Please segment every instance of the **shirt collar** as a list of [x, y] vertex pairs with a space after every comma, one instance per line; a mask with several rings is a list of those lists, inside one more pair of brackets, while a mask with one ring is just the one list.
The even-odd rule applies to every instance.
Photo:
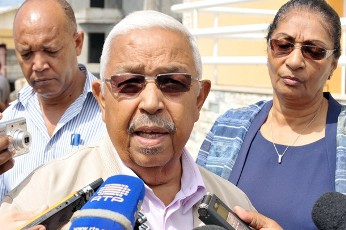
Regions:
[[[197, 165], [192, 157], [185, 147], [181, 159], [183, 171], [181, 181], [181, 190], [177, 193], [175, 198], [173, 202], [180, 200], [182, 203], [182, 207], [183, 213], [185, 213], [200, 200], [201, 200], [203, 196], [206, 192], [206, 188], [204, 184], [202, 176], [199, 170]], [[132, 170], [123, 164], [118, 154], [115, 154], [118, 159], [121, 165], [121, 173], [127, 175], [138, 177]], [[146, 190], [152, 190], [146, 184], [145, 186]], [[114, 148], [115, 153], [116, 152]]]
[[197, 165], [187, 149], [184, 149], [182, 156], [182, 160], [183, 172], [181, 182], [181, 189], [176, 198], [181, 195], [183, 208], [183, 213], [187, 212], [188, 210], [200, 200], [201, 200], [203, 196], [206, 192], [206, 188], [204, 184], [202, 176], [199, 170]]

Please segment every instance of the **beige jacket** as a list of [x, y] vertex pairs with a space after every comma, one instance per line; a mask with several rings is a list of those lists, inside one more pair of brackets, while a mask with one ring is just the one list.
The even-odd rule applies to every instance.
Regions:
[[[67, 196], [72, 192], [79, 190], [100, 177], [104, 179], [120, 173], [119, 158], [115, 156], [115, 150], [107, 134], [105, 139], [95, 144], [80, 149], [73, 153], [45, 164], [34, 171], [18, 186], [5, 197], [0, 207], [0, 215], [9, 210], [33, 210], [47, 204], [50, 206]], [[230, 207], [237, 205], [241, 206], [246, 209], [255, 210], [248, 198], [243, 192], [231, 183], [216, 175], [209, 172], [199, 166], [207, 191], [214, 193], [226, 204]], [[194, 213], [194, 227], [203, 225], [198, 217], [197, 208], [195, 204]]]

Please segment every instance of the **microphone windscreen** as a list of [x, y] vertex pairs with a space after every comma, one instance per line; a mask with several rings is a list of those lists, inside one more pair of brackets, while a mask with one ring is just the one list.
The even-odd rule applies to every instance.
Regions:
[[340, 193], [336, 192], [327, 192], [320, 197], [316, 202], [313, 207], [312, 212], [312, 219], [316, 226], [320, 230], [346, 230], [346, 196]]
[[226, 230], [225, 228], [217, 225], [203, 225], [205, 226], [201, 226], [194, 228], [192, 229], [194, 230]]
[[124, 175], [117, 175], [108, 178], [100, 187], [83, 207], [80, 211], [75, 212], [71, 220], [70, 230], [85, 229], [102, 229], [106, 230], [115, 229], [134, 229], [138, 211], [143, 201], [145, 192], [144, 184], [142, 180], [136, 177]]

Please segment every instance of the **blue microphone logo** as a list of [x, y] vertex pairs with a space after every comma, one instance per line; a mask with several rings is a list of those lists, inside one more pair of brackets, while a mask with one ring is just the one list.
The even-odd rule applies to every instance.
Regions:
[[124, 184], [106, 184], [103, 188], [102, 186], [98, 192], [97, 190], [97, 195], [94, 196], [90, 201], [90, 202], [97, 201], [101, 201], [120, 202], [124, 202], [124, 200], [123, 196], [127, 196], [130, 192], [131, 190], [128, 185]]
[[109, 230], [122, 229], [133, 229], [136, 223], [137, 215], [144, 198], [145, 190], [144, 182], [139, 178], [126, 175], [115, 175], [106, 179], [105, 181], [84, 206], [79, 210], [74, 213], [71, 222], [70, 230], [91, 229]]

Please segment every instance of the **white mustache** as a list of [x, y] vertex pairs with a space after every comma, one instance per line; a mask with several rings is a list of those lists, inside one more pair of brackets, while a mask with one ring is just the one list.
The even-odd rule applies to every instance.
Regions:
[[131, 121], [128, 129], [128, 133], [130, 134], [134, 134], [137, 127], [146, 126], [152, 126], [159, 127], [165, 129], [171, 134], [175, 133], [176, 130], [174, 122], [170, 120], [164, 119], [156, 115], [150, 115], [144, 114], [134, 120]]

